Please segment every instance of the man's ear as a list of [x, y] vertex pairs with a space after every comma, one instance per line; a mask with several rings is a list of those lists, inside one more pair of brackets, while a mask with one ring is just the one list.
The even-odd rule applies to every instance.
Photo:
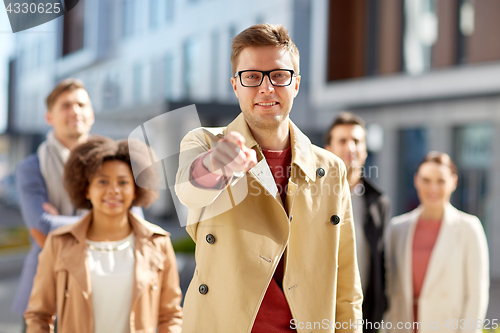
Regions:
[[237, 78], [233, 77], [231, 77], [231, 84], [233, 88], [233, 90], [237, 98], [239, 98], [237, 90]]
[[300, 83], [301, 76], [299, 75], [298, 75], [295, 80], [294, 91], [294, 98], [296, 97], [299, 91]]
[[52, 118], [52, 114], [51, 111], [47, 110], [45, 114], [45, 120], [48, 125], [53, 126]]

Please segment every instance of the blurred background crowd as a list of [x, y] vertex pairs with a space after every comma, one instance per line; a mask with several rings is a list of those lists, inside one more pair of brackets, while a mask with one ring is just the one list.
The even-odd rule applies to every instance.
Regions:
[[[500, 318], [500, 229], [500, 145], [493, 145], [500, 140], [500, 2], [495, 0], [255, 0], [80, 0], [75, 8], [61, 17], [37, 27], [12, 34], [5, 10], [0, 9], [0, 190], [2, 211], [0, 219], [0, 258], [1, 270], [16, 275], [16, 260], [23, 252], [12, 250], [28, 243], [17, 209], [18, 199], [12, 174], [16, 163], [34, 151], [44, 139], [49, 126], [45, 122], [45, 99], [57, 82], [68, 77], [81, 78], [88, 90], [97, 117], [92, 132], [114, 138], [126, 138], [134, 129], [153, 117], [195, 103], [203, 126], [224, 126], [240, 112], [231, 85], [230, 43], [233, 37], [248, 26], [264, 22], [284, 24], [301, 53], [301, 88], [290, 117], [317, 145], [322, 146], [322, 136], [339, 111], [349, 110], [366, 120], [368, 156], [365, 175], [371, 179], [392, 199], [392, 216], [408, 212], [419, 204], [412, 180], [418, 164], [429, 150], [447, 152], [458, 165], [459, 182], [450, 202], [459, 209], [479, 217], [487, 236], [491, 264], [490, 273], [492, 288], [488, 318]], [[169, 191], [162, 191], [162, 197], [145, 213], [171, 229], [180, 228]], [[0, 282], [0, 314], [8, 315], [10, 305], [5, 296], [15, 279], [5, 288]], [[6, 327], [0, 317], [0, 332], [9, 332]]]

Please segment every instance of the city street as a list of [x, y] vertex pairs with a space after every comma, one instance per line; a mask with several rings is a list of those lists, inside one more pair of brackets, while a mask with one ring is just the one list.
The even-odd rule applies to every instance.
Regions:
[[21, 329], [21, 316], [12, 313], [10, 309], [11, 304], [17, 287], [18, 278], [18, 274], [13, 274], [15, 275], [0, 276], [0, 333], [19, 333]]

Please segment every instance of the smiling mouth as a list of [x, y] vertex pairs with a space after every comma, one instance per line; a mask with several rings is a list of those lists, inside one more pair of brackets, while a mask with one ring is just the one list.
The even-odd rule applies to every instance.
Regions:
[[72, 126], [76, 126], [84, 124], [84, 121], [80, 120], [76, 120], [72, 121], [69, 121], [68, 124]]
[[121, 205], [124, 202], [122, 201], [106, 201], [105, 199], [104, 203], [108, 205], [113, 206]]
[[256, 103], [256, 105], [261, 106], [273, 106], [279, 104], [278, 102], [262, 102], [260, 103]]

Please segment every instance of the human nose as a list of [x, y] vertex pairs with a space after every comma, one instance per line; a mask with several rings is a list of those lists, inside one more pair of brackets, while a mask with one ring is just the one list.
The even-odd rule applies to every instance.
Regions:
[[70, 110], [73, 114], [77, 115], [81, 114], [82, 110], [81, 106], [77, 103], [75, 103], [71, 106]]
[[110, 193], [118, 193], [119, 191], [119, 187], [117, 183], [110, 182], [108, 187], [107, 190]]
[[270, 74], [265, 74], [262, 82], [260, 86], [259, 87], [261, 92], [263, 93], [270, 92], [274, 91], [274, 85], [272, 85], [269, 75]]
[[430, 190], [434, 193], [439, 191], [440, 187], [438, 183], [436, 182], [431, 182], [430, 186]]
[[351, 140], [348, 142], [348, 146], [349, 150], [351, 153], [356, 151], [356, 143], [352, 140]]

